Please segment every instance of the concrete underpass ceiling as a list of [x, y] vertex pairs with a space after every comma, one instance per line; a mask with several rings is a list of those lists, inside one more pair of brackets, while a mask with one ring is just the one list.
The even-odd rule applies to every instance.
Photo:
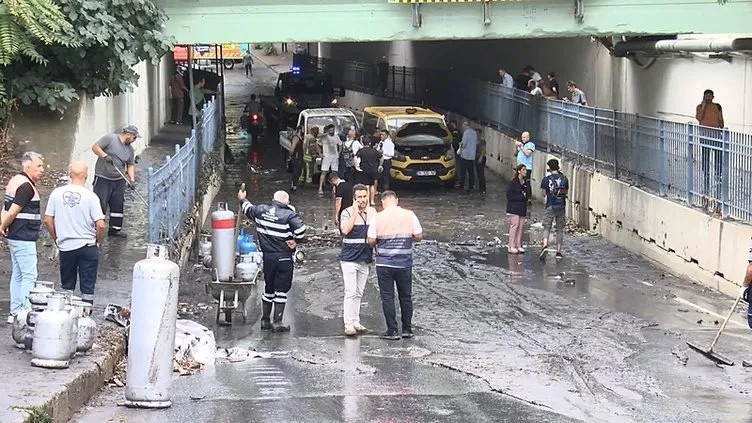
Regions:
[[382, 0], [154, 0], [168, 15], [167, 32], [183, 44], [200, 43], [303, 41], [339, 42], [366, 41], [469, 39], [541, 38], [596, 35], [601, 36], [615, 35], [748, 32], [752, 11], [752, 0], [730, 0], [726, 5], [719, 5], [716, 0], [582, 0], [583, 14], [581, 23], [574, 17], [574, 0], [529, 0], [491, 1], [488, 5], [490, 24], [484, 26], [484, 4], [480, 2], [422, 4], [420, 8], [422, 25], [414, 28], [413, 5], [393, 3]]

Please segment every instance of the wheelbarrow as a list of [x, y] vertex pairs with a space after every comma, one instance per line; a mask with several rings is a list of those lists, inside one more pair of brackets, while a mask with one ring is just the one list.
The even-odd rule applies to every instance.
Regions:
[[[206, 285], [206, 292], [218, 301], [216, 316], [216, 322], [221, 325], [232, 325], [232, 318], [234, 313], [242, 313], [243, 317], [243, 323], [247, 323], [247, 313], [246, 302], [253, 293], [257, 282], [261, 273], [261, 269], [258, 269], [251, 282], [224, 282], [219, 280], [215, 269], [213, 280]], [[221, 314], [224, 314], [224, 320], [220, 320]]]

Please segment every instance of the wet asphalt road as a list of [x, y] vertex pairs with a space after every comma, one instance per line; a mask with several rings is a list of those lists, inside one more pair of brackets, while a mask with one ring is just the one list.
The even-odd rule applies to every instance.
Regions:
[[[717, 327], [715, 323], [731, 304], [729, 299], [662, 271], [655, 265], [586, 234], [566, 236], [565, 260], [540, 263], [531, 247], [525, 255], [508, 255], [503, 247], [486, 244], [496, 236], [506, 242], [507, 224], [504, 214], [504, 182], [489, 173], [489, 197], [467, 196], [438, 187], [396, 187], [403, 206], [414, 210], [423, 223], [426, 241], [415, 248], [414, 291], [416, 338], [410, 341], [384, 342], [372, 335], [347, 340], [342, 334], [342, 288], [336, 244], [320, 241], [304, 246], [308, 261], [297, 270], [286, 319], [292, 326], [291, 334], [269, 334], [258, 331], [259, 296], [252, 301], [248, 325], [214, 328], [221, 347], [239, 346], [269, 353], [271, 357], [214, 366], [195, 375], [175, 378], [173, 391], [174, 407], [161, 411], [129, 410], [115, 405], [122, 400], [122, 390], [108, 390], [74, 421], [182, 422], [239, 421], [297, 422], [570, 421], [748, 421], [750, 374], [739, 365], [721, 369], [687, 348], [685, 340], [709, 342]], [[230, 168], [218, 201], [229, 201], [235, 208], [234, 193], [240, 180], [247, 183], [252, 202], [268, 201], [274, 191], [290, 185], [278, 154], [277, 134], [270, 135]], [[314, 234], [332, 239], [331, 198], [320, 199], [312, 187], [295, 193], [291, 199]], [[268, 92], [277, 75], [257, 65], [255, 87], [233, 72], [228, 77], [228, 121], [251, 92]], [[752, 355], [749, 331], [737, 313], [717, 349], [739, 361]], [[384, 328], [376, 281], [372, 274], [363, 299], [362, 322], [378, 332]], [[208, 302], [202, 290], [208, 274], [197, 270], [181, 280], [181, 302]], [[526, 242], [536, 242], [541, 232], [526, 227]], [[213, 311], [194, 318], [213, 328]], [[243, 141], [229, 141], [236, 154], [246, 150]], [[542, 212], [535, 206], [532, 221]]]

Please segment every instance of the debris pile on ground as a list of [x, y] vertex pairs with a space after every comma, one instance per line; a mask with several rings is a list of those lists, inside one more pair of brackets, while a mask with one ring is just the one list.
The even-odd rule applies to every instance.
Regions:
[[193, 375], [204, 366], [200, 363], [188, 358], [185, 358], [181, 360], [173, 360], [173, 372], [177, 373], [181, 376]]
[[568, 220], [565, 225], [564, 232], [570, 235], [577, 236], [585, 236], [589, 235], [588, 231], [578, 225], [572, 220]]
[[213, 307], [205, 303], [200, 303], [194, 304], [183, 302], [178, 303], [178, 318], [183, 319], [189, 317], [197, 316], [201, 316], [205, 311], [213, 309], [211, 308]]
[[113, 388], [118, 387], [123, 387], [125, 386], [127, 367], [127, 361], [125, 357], [123, 357], [114, 368], [112, 377], [105, 382], [107, 387]]
[[128, 328], [130, 323], [130, 312], [129, 308], [113, 303], [109, 303], [105, 308], [104, 315], [105, 319], [116, 323], [124, 328]]
[[314, 231], [308, 236], [308, 240], [305, 244], [306, 248], [338, 248], [341, 244], [341, 238], [339, 232], [336, 230], [330, 230], [326, 229], [324, 230]]
[[180, 367], [187, 365], [188, 370], [193, 367], [193, 362], [203, 365], [208, 365], [214, 363], [216, 356], [216, 344], [214, 333], [204, 326], [192, 321], [180, 319], [176, 321], [176, 329], [174, 358], [176, 362], [181, 363]]

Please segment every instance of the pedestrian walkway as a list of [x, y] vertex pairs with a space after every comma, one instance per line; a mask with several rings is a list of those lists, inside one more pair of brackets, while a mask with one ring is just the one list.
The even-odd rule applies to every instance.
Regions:
[[[0, 422], [7, 423], [22, 422], [26, 413], [13, 407], [41, 406], [53, 409], [55, 421], [65, 420], [92, 395], [98, 391], [105, 376], [110, 373], [122, 354], [124, 337], [110, 334], [107, 339], [99, 339], [92, 353], [74, 358], [68, 369], [51, 371], [30, 366], [31, 354], [16, 348], [11, 338], [9, 324], [3, 332], [0, 344], [0, 373], [4, 375], [0, 382]], [[132, 192], [126, 191], [124, 231], [129, 235], [127, 239], [106, 238], [100, 250], [98, 276], [95, 293], [93, 316], [102, 328], [114, 325], [103, 321], [103, 311], [108, 302], [129, 306], [133, 265], [144, 257], [146, 249], [147, 209]], [[152, 138], [151, 144], [140, 156], [136, 167], [137, 189], [145, 196], [147, 168], [164, 162], [165, 155], [174, 153], [174, 144], [182, 144], [190, 128], [169, 125]], [[52, 261], [52, 244], [45, 229], [38, 244], [38, 266], [39, 280], [55, 281], [56, 289], [60, 289], [59, 267], [57, 261]], [[0, 253], [0, 314], [4, 319], [8, 312], [10, 264], [7, 248], [3, 241]], [[40, 191], [44, 208], [52, 187], [43, 187]], [[50, 163], [61, 168], [47, 170], [54, 171], [67, 168], [67, 163]]]

